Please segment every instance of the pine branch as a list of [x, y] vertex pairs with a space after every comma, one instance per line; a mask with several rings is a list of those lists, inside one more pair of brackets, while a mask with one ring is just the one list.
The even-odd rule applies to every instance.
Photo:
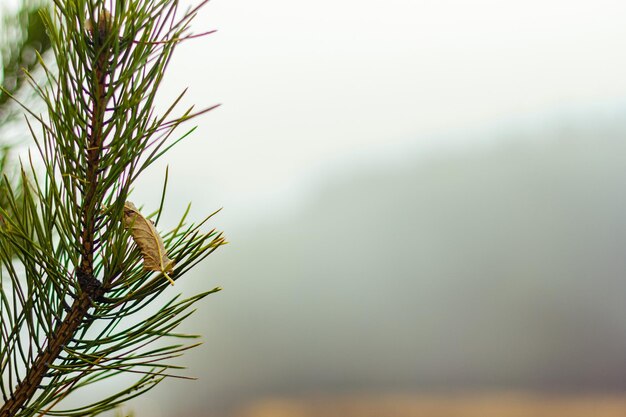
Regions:
[[[194, 112], [190, 108], [178, 117], [170, 118], [179, 97], [163, 116], [154, 115], [153, 103], [164, 72], [175, 46], [182, 40], [195, 37], [186, 33], [197, 8], [176, 19], [178, 0], [163, 0], [116, 2], [112, 14], [104, 8], [104, 0], [55, 1], [55, 15], [44, 19], [56, 60], [56, 73], [40, 59], [51, 85], [41, 87], [27, 76], [48, 108], [48, 121], [24, 105], [25, 110], [39, 123], [40, 131], [29, 125], [45, 169], [42, 177], [32, 160], [21, 169], [25, 185], [22, 194], [15, 193], [8, 181], [0, 182], [0, 192], [5, 191], [8, 199], [7, 207], [0, 207], [0, 292], [0, 389], [5, 402], [0, 408], [0, 417], [24, 417], [42, 413], [67, 416], [98, 415], [153, 387], [179, 367], [166, 362], [195, 345], [178, 344], [156, 347], [152, 346], [162, 338], [196, 338], [174, 332], [177, 326], [193, 312], [192, 305], [220, 288], [183, 299], [177, 296], [167, 302], [155, 304], [168, 285], [165, 274], [174, 282], [226, 241], [215, 229], [203, 234], [199, 229], [208, 218], [196, 225], [186, 223], [187, 212], [176, 227], [158, 238], [158, 251], [169, 255], [168, 270], [148, 266], [145, 257], [151, 248], [133, 245], [124, 212], [133, 182], [139, 174], [188, 134], [169, 140], [182, 123], [216, 107]], [[139, 381], [109, 397], [71, 410], [58, 410], [64, 399], [84, 387], [122, 373], [140, 375]], [[135, 207], [130, 218], [142, 220], [153, 235], [159, 232]], [[160, 306], [148, 319], [135, 318], [145, 307]]]
[[97, 214], [96, 210], [100, 160], [104, 138], [105, 114], [107, 107], [106, 81], [108, 65], [112, 55], [104, 41], [107, 36], [107, 28], [110, 24], [110, 18], [103, 11], [98, 23], [103, 30], [90, 29], [96, 54], [93, 63], [93, 77], [91, 81], [92, 87], [88, 94], [92, 101], [90, 122], [87, 127], [88, 135], [86, 182], [82, 198], [83, 203], [82, 212], [82, 218], [83, 230], [81, 236], [81, 261], [78, 272], [79, 283], [84, 291], [85, 286], [95, 282], [93, 276], [94, 234]]
[[60, 354], [64, 347], [73, 337], [78, 327], [79, 327], [92, 304], [92, 297], [97, 297], [101, 295], [102, 289], [91, 293], [85, 291], [79, 299], [75, 300], [63, 322], [55, 329], [53, 338], [49, 341], [47, 346], [39, 355], [28, 372], [26, 377], [17, 387], [13, 392], [11, 397], [0, 409], [0, 417], [7, 417], [16, 416], [25, 403], [34, 395], [48, 371], [50, 366]]
[[92, 116], [90, 124], [88, 125], [89, 137], [87, 152], [86, 186], [81, 199], [83, 201], [82, 218], [83, 230], [81, 234], [81, 262], [76, 274], [79, 285], [82, 292], [72, 305], [62, 323], [54, 330], [53, 335], [48, 341], [46, 347], [37, 357], [25, 377], [16, 388], [11, 397], [0, 409], [0, 417], [10, 417], [15, 415], [34, 394], [47, 374], [50, 366], [56, 359], [67, 344], [74, 336], [92, 304], [92, 300], [98, 300], [104, 293], [101, 282], [93, 277], [94, 235], [97, 214], [96, 209], [96, 203], [99, 166], [103, 140], [103, 130], [106, 105], [106, 66], [110, 58], [108, 49], [99, 45], [106, 35], [103, 31], [92, 31], [95, 47], [98, 53], [94, 61], [92, 88], [89, 94], [93, 101], [90, 112]]

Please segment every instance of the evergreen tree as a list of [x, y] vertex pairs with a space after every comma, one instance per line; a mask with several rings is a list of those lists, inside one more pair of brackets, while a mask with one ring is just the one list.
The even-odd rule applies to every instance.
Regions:
[[[0, 25], [0, 76], [2, 88], [13, 94], [24, 93], [26, 76], [22, 68], [29, 72], [34, 71], [38, 66], [37, 53], [43, 54], [50, 49], [50, 42], [44, 28], [42, 15], [49, 12], [48, 8], [44, 7], [41, 1], [31, 0], [24, 0], [18, 10], [4, 15]], [[18, 143], [14, 133], [12, 139], [8, 138], [9, 134], [8, 130], [17, 123], [21, 114], [14, 102], [10, 100], [10, 96], [0, 91], [0, 145], [0, 177], [5, 175], [12, 179], [17, 171], [15, 165], [10, 163], [10, 152]], [[0, 187], [0, 207], [8, 207], [8, 196], [4, 193], [4, 189]], [[19, 192], [19, 187], [14, 187], [14, 192]], [[19, 185], [19, 174], [18, 179], [15, 183]]]
[[[201, 227], [211, 216], [197, 224], [187, 222], [187, 211], [174, 229], [159, 233], [159, 220], [165, 196], [167, 173], [158, 209], [148, 215], [128, 201], [137, 176], [192, 131], [177, 133], [181, 124], [216, 107], [194, 112], [192, 107], [173, 117], [183, 92], [160, 116], [154, 110], [155, 96], [175, 47], [189, 37], [189, 25], [202, 5], [187, 11], [179, 10], [179, 0], [54, 0], [51, 10], [40, 14], [50, 42], [54, 66], [36, 55], [48, 81], [41, 83], [26, 70], [25, 76], [48, 109], [44, 117], [21, 101], [29, 119], [28, 125], [43, 167], [31, 157], [20, 165], [21, 188], [5, 176], [0, 183], [0, 192], [7, 197], [0, 208], [0, 390], [4, 403], [0, 407], [0, 417], [52, 415], [63, 416], [89, 416], [103, 413], [146, 391], [168, 376], [176, 376], [176, 366], [168, 361], [196, 344], [183, 339], [196, 337], [176, 333], [176, 327], [192, 313], [193, 304], [220, 288], [183, 298], [179, 295], [168, 299], [163, 292], [225, 241], [218, 231], [201, 232]], [[119, 375], [136, 375], [136, 382], [108, 396], [63, 410], [66, 398], [85, 399], [75, 394], [85, 387]], [[13, 90], [5, 88], [3, 94], [17, 99]], [[183, 341], [160, 343], [161, 338]]]

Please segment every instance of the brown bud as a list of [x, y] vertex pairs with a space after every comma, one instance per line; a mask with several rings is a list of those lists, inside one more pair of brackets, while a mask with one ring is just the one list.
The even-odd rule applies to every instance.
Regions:
[[110, 13], [107, 9], [102, 9], [97, 20], [96, 24], [89, 18], [85, 23], [85, 27], [92, 37], [96, 37], [95, 28], [96, 26], [97, 28], [100, 39], [104, 39], [108, 34], [112, 25], [112, 17]]

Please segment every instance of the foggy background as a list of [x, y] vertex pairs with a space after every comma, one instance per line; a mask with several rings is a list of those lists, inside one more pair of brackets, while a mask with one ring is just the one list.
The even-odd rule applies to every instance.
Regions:
[[[171, 65], [164, 98], [189, 85], [188, 103], [224, 105], [200, 120], [198, 130], [169, 156], [170, 186], [167, 214], [173, 222], [191, 199], [195, 218], [223, 206], [213, 225], [225, 230], [230, 244], [214, 254], [180, 285], [181, 289], [223, 286], [225, 291], [210, 297], [184, 329], [202, 333], [205, 344], [183, 359], [199, 382], [168, 381], [132, 406], [143, 415], [175, 416], [234, 408], [263, 397], [352, 392], [445, 392], [449, 390], [518, 389], [545, 392], [622, 392], [626, 387], [626, 219], [626, 90], [625, 5], [618, 1], [387, 1], [211, 1], [195, 23], [196, 32], [217, 28], [219, 33], [183, 44]], [[148, 173], [133, 198], [157, 206], [163, 165]]]
[[174, 224], [192, 200], [191, 218], [198, 219], [223, 206], [210, 226], [224, 230], [229, 242], [171, 290], [172, 294], [222, 286], [224, 291], [207, 298], [183, 330], [202, 334], [204, 343], [179, 362], [200, 378], [197, 382], [169, 380], [129, 405], [139, 415], [162, 417], [224, 414], [264, 398], [316, 395], [452, 392], [477, 390], [622, 394], [626, 389], [626, 96], [626, 6], [622, 1], [402, 0], [373, 1], [213, 0], [202, 11], [193, 25], [196, 33], [218, 28], [217, 34], [183, 43], [172, 61], [162, 92], [163, 108], [185, 87], [191, 88], [184, 103], [207, 107], [220, 102], [224, 105], [197, 121], [199, 128], [139, 181], [132, 199], [148, 209], [157, 209], [166, 164], [171, 171], [162, 227]]

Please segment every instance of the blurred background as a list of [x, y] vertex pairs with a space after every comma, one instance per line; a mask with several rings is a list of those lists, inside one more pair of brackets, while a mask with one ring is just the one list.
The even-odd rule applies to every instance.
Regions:
[[139, 416], [289, 417], [390, 416], [622, 416], [626, 414], [626, 32], [624, 1], [504, 0], [359, 0], [287, 1], [213, 0], [199, 13], [194, 31], [219, 30], [216, 34], [184, 43], [173, 59], [162, 92], [162, 108], [187, 86], [186, 104], [223, 105], [198, 121], [199, 129], [137, 183], [134, 200], [156, 210], [166, 164], [171, 169], [163, 228], [176, 222], [190, 200], [196, 220], [223, 206], [211, 226], [224, 230], [230, 242], [173, 289], [171, 293], [222, 286], [224, 291], [209, 297], [183, 329], [203, 336], [204, 344], [181, 359], [197, 382], [170, 380], [128, 406]]

